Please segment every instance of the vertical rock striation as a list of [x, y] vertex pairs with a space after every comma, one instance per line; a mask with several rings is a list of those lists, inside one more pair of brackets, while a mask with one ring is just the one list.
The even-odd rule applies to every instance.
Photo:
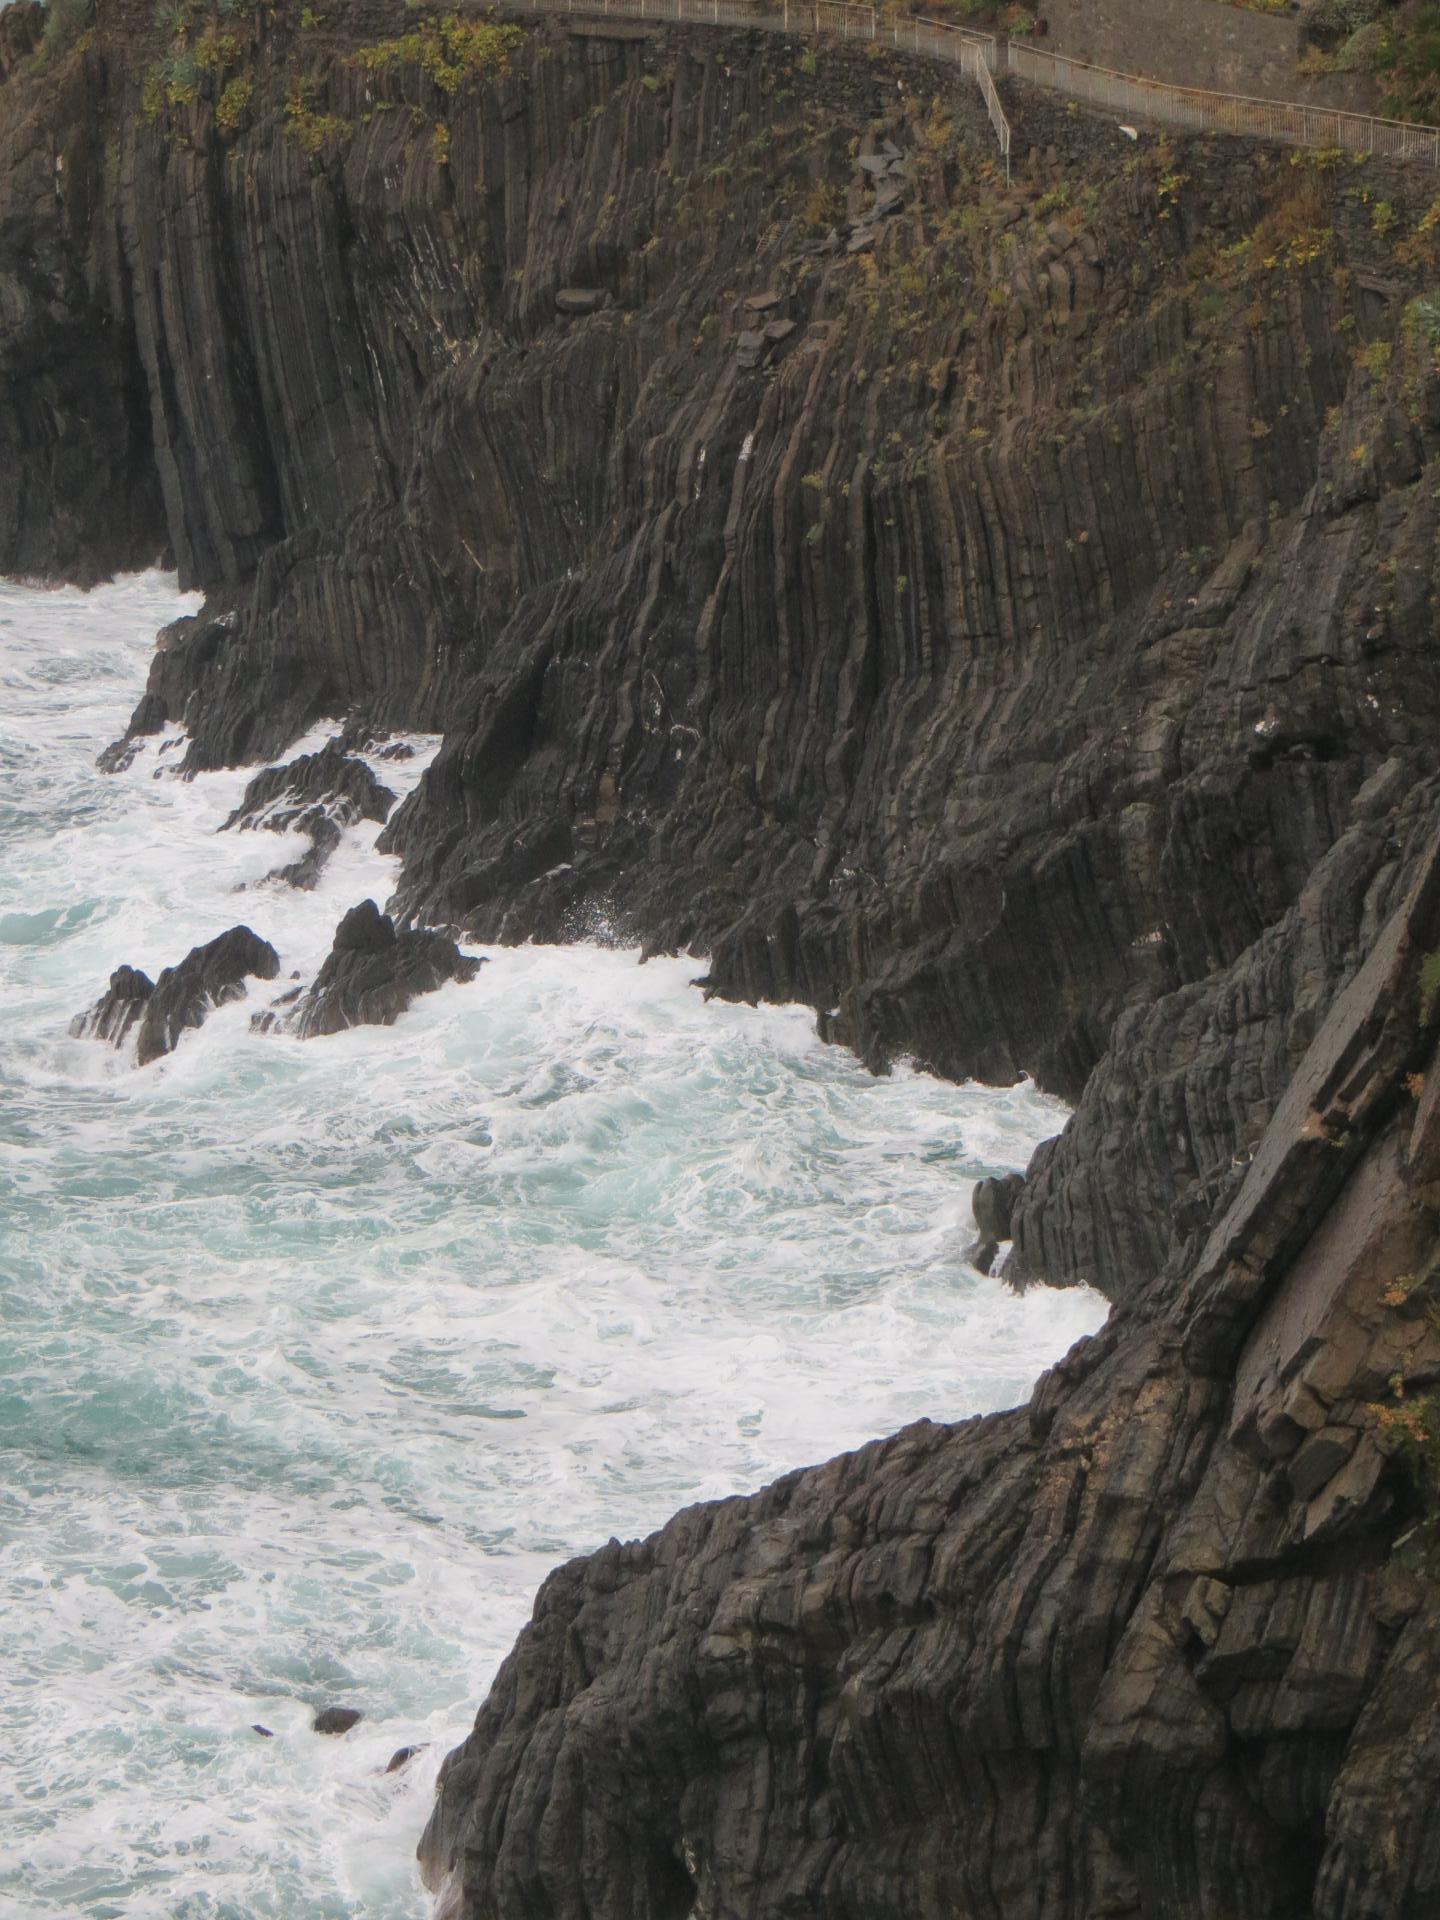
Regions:
[[[1427, 957], [1440, 951], [1440, 792], [1432, 785], [1398, 856], [1380, 863], [1392, 911], [1310, 1042], [1197, 1257], [1128, 1290], [1105, 1329], [1040, 1380], [1029, 1408], [951, 1428], [927, 1423], [743, 1499], [690, 1510], [648, 1541], [610, 1547], [553, 1574], [466, 1741], [447, 1759], [420, 1861], [445, 1917], [728, 1914], [1060, 1920], [1129, 1916], [1422, 1920], [1440, 1897], [1434, 1770], [1435, 1582], [1396, 1542], [1435, 1539], [1437, 1488], [1404, 1449], [1436, 1428], [1426, 1391], [1440, 1380], [1436, 1003]], [[1305, 945], [1304, 914], [1294, 914], [1284, 943]]]
[[[285, 8], [188, 27], [187, 69], [138, 0], [102, 0], [92, 37], [41, 65], [34, 8], [0, 13], [0, 567], [82, 580], [168, 552], [207, 605], [163, 634], [135, 732], [184, 721], [192, 768], [278, 756], [321, 716], [443, 731], [438, 758], [388, 825], [404, 918], [494, 939], [563, 938], [596, 925], [708, 955], [717, 992], [800, 999], [876, 1067], [903, 1051], [948, 1074], [1035, 1075], [1079, 1104], [1013, 1203], [1014, 1275], [1103, 1287], [1113, 1320], [1042, 1381], [1029, 1408], [959, 1428], [928, 1425], [559, 1571], [443, 1781], [422, 1862], [454, 1920], [673, 1915], [1418, 1920], [1436, 1910], [1433, 1581], [1436, 1145], [1437, 505], [1440, 469], [1433, 181], [1311, 156], [1142, 136], [1019, 94], [1016, 185], [1002, 185], [977, 105], [952, 72], [766, 37], [549, 24], [475, 58], [389, 0], [362, 0], [331, 26]], [[339, 941], [330, 984], [357, 1005], [404, 950], [453, 978], [453, 950], [371, 913]], [[141, 982], [119, 980], [101, 1026], [128, 1027]]]

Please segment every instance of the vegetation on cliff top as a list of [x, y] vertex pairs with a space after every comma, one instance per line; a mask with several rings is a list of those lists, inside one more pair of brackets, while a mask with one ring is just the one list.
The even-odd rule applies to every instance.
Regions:
[[437, 21], [426, 21], [401, 36], [358, 48], [353, 57], [358, 64], [372, 72], [400, 65], [417, 65], [444, 93], [456, 93], [466, 79], [507, 70], [512, 52], [524, 41], [524, 30], [518, 27], [479, 20], [466, 20], [454, 12]]

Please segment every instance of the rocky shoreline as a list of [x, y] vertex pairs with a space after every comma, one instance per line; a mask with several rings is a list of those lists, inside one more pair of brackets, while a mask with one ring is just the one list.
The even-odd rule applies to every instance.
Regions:
[[[184, 721], [191, 767], [277, 761], [321, 717], [444, 731], [440, 756], [398, 810], [341, 764], [260, 774], [237, 826], [304, 825], [316, 860], [347, 807], [378, 819], [404, 866], [391, 921], [370, 902], [331, 955], [334, 1005], [396, 1007], [371, 970], [444, 976], [433, 942], [575, 938], [601, 924], [655, 948], [708, 952], [716, 993], [808, 1002], [827, 1033], [879, 1068], [902, 1053], [951, 1076], [1032, 1074], [1076, 1105], [1013, 1199], [1011, 1277], [1099, 1286], [1115, 1312], [1013, 1415], [909, 1432], [558, 1571], [445, 1779], [421, 1858], [446, 1916], [751, 1914], [1428, 1920], [1440, 1893], [1433, 1799], [1440, 1614], [1430, 1573], [1440, 1355], [1435, 1288], [1440, 657], [1434, 649], [1440, 383], [1433, 183], [1378, 165], [1141, 135], [1017, 92], [1015, 185], [998, 178], [977, 106], [951, 73], [777, 38], [558, 25], [464, 44], [378, 0], [344, 17], [219, 16], [194, 77], [138, 0], [101, 0], [94, 30], [63, 58], [37, 62], [38, 8], [0, 13], [1, 568], [85, 582], [167, 552], [208, 603], [165, 633], [132, 736]], [[96, 1025], [123, 1038], [164, 989], [123, 968]]]

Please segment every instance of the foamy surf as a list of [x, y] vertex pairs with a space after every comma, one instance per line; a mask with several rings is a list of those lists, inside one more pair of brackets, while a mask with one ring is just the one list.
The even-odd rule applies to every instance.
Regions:
[[[878, 1081], [817, 1039], [803, 1010], [707, 1005], [692, 985], [700, 965], [595, 948], [494, 951], [478, 980], [422, 999], [393, 1027], [308, 1041], [251, 1032], [249, 1014], [322, 960], [341, 912], [394, 886], [373, 825], [349, 829], [313, 894], [262, 884], [303, 842], [215, 829], [239, 800], [248, 772], [169, 778], [181, 747], [157, 739], [117, 777], [93, 766], [139, 695], [156, 627], [184, 608], [170, 581], [151, 575], [87, 596], [0, 588], [0, 1279], [0, 1578], [1, 1911], [24, 1916], [423, 1915], [411, 1857], [444, 1749], [462, 1733], [548, 1568], [564, 1556], [652, 1528], [685, 1502], [744, 1489], [923, 1415], [949, 1419], [1011, 1403], [1104, 1309], [1084, 1292], [1012, 1294], [964, 1266], [972, 1179], [1022, 1163], [1062, 1114], [1033, 1091], [948, 1086], [904, 1070]], [[283, 978], [226, 1008], [145, 1070], [66, 1029], [122, 960], [154, 972], [241, 919], [279, 949]], [[357, 1705], [367, 1717], [340, 1741], [310, 1732], [314, 1707]], [[419, 776], [433, 741], [375, 765], [397, 793]], [[429, 1743], [401, 1774], [381, 1771], [396, 1747]]]

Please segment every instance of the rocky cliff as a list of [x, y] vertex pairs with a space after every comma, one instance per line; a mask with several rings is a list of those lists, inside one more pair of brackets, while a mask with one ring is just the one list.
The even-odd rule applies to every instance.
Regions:
[[1030, 1409], [960, 1429], [926, 1427], [559, 1572], [444, 1782], [423, 1863], [456, 1915], [729, 1914], [1428, 1916], [1440, 1878], [1430, 1798], [1437, 1621], [1429, 1581], [1435, 1118], [1437, 663], [1434, 626], [1440, 399], [1432, 183], [1343, 160], [1141, 136], [1019, 93], [1013, 187], [961, 75], [777, 37], [432, 21], [377, 0], [345, 12], [150, 13], [107, 0], [70, 53], [40, 61], [30, 9], [0, 14], [0, 566], [83, 579], [169, 551], [208, 606], [165, 634], [135, 728], [186, 721], [194, 766], [272, 757], [322, 714], [444, 730], [440, 758], [386, 831], [403, 860], [402, 915], [506, 939], [594, 928], [709, 953], [716, 991], [810, 1001], [828, 1033], [878, 1065], [903, 1050], [950, 1074], [1030, 1071], [1080, 1104], [1015, 1208], [1015, 1274], [1093, 1282], [1117, 1304], [1108, 1330], [1042, 1382]]

